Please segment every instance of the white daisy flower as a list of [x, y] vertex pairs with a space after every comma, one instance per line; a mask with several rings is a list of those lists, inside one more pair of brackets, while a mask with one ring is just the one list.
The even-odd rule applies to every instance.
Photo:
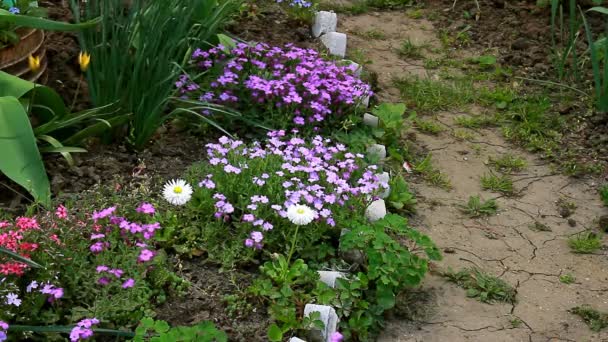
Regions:
[[171, 180], [164, 185], [163, 194], [164, 198], [170, 203], [174, 205], [183, 205], [191, 199], [193, 191], [192, 187], [186, 181], [179, 179], [175, 180]]
[[315, 216], [315, 211], [309, 207], [305, 205], [301, 205], [293, 205], [287, 208], [287, 218], [293, 223], [297, 225], [306, 225], [310, 223], [314, 220]]

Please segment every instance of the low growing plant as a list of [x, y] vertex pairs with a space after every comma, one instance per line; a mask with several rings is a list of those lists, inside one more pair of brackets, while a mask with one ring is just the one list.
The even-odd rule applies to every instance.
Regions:
[[206, 321], [201, 322], [193, 326], [184, 326], [172, 327], [165, 321], [157, 320], [147, 317], [142, 319], [139, 325], [135, 331], [135, 335], [131, 342], [145, 342], [143, 341], [157, 342], [228, 342], [227, 335], [223, 332], [217, 329], [212, 322]]
[[510, 177], [503, 175], [488, 174], [484, 174], [481, 178], [481, 184], [483, 189], [502, 193], [507, 195], [512, 194], [514, 190], [513, 183]]
[[600, 198], [603, 202], [605, 206], [608, 206], [608, 184], [604, 184], [600, 189]]
[[498, 207], [497, 202], [493, 199], [487, 200], [483, 202], [479, 196], [470, 196], [467, 204], [462, 206], [462, 211], [470, 217], [474, 218], [484, 216], [490, 216], [496, 214]]
[[464, 269], [456, 273], [450, 269], [443, 274], [448, 280], [455, 283], [459, 286], [464, 288], [467, 292], [467, 297], [477, 298], [480, 301], [486, 303], [499, 302], [516, 303], [516, 290], [510, 285], [501, 279], [474, 268], [470, 269]]
[[[197, 49], [192, 55], [192, 76], [182, 75], [176, 85], [182, 98], [228, 107], [241, 112], [247, 122], [254, 122], [277, 129], [296, 127], [303, 130], [318, 130], [323, 127], [333, 127], [347, 115], [352, 113], [364, 97], [372, 94], [370, 86], [355, 77], [355, 65], [340, 65], [335, 62], [324, 60], [315, 50], [298, 48], [290, 44], [283, 47], [270, 46], [266, 44], [247, 45], [239, 42], [234, 48], [222, 45], [206, 50]], [[215, 119], [210, 111], [203, 111], [202, 115]]]
[[575, 235], [568, 240], [568, 244], [571, 249], [573, 253], [585, 254], [589, 254], [594, 252], [600, 248], [602, 244], [601, 237], [596, 234], [592, 232], [586, 232]]
[[[121, 217], [115, 206], [88, 214], [68, 212], [67, 207], [59, 206], [55, 212], [49, 212], [33, 217], [18, 217], [14, 222], [0, 221], [0, 246], [45, 266], [34, 268], [21, 261], [0, 256], [0, 271], [5, 277], [0, 287], [0, 295], [6, 303], [5, 309], [0, 315], [0, 320], [9, 323], [8, 334], [21, 338], [35, 338], [38, 333], [55, 334], [68, 332], [72, 336], [83, 338], [97, 331], [128, 336], [129, 332], [92, 329], [92, 325], [102, 325], [111, 328], [127, 328], [135, 326], [143, 317], [154, 314], [152, 304], [164, 296], [165, 286], [172, 284], [178, 287], [181, 280], [166, 269], [167, 265], [163, 253], [154, 249], [154, 234], [160, 227], [153, 217], [154, 208], [145, 202], [127, 217]], [[167, 281], [157, 281], [158, 277]]]
[[236, 263], [245, 263], [259, 258], [266, 259], [269, 253], [285, 251], [295, 228], [287, 218], [289, 208], [304, 203], [312, 209], [315, 220], [301, 232], [295, 247], [296, 256], [311, 250], [315, 258], [324, 259], [319, 250], [335, 253], [330, 241], [338, 237], [342, 227], [347, 227], [351, 221], [363, 218], [368, 203], [388, 186], [378, 180], [376, 166], [365, 166], [363, 154], [349, 153], [344, 145], [336, 144], [319, 136], [307, 141], [294, 136], [290, 138], [282, 131], [269, 133], [268, 140], [247, 145], [240, 141], [222, 137], [218, 142], [207, 144], [208, 162], [196, 165], [189, 171], [187, 178], [191, 184], [196, 184], [192, 198], [183, 209], [168, 214], [162, 222], [164, 227], [162, 239], [180, 253], [205, 253], [213, 260], [230, 267]]

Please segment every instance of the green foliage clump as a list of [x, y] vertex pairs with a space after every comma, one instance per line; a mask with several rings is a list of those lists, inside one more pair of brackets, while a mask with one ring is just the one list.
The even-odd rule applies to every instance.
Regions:
[[496, 158], [490, 158], [489, 163], [490, 165], [494, 166], [497, 171], [501, 172], [510, 173], [513, 171], [520, 171], [527, 167], [527, 161], [520, 157], [508, 153]]
[[386, 199], [389, 204], [396, 209], [404, 211], [410, 213], [415, 213], [415, 208], [416, 200], [414, 195], [410, 191], [408, 184], [402, 176], [398, 175], [398, 176], [393, 178], [389, 181], [390, 191], [388, 198]]
[[592, 232], [586, 232], [584, 233], [578, 234], [572, 237], [568, 240], [568, 244], [572, 251], [572, 252], [582, 254], [589, 254], [594, 252], [600, 248], [602, 244], [601, 237], [596, 234]]
[[604, 184], [600, 189], [600, 197], [603, 202], [605, 206], [608, 206], [608, 184]]
[[484, 216], [490, 216], [496, 214], [498, 207], [496, 200], [492, 199], [482, 202], [480, 196], [470, 196], [467, 204], [462, 206], [462, 211], [472, 218]]
[[140, 324], [135, 331], [135, 337], [129, 341], [136, 342], [142, 342], [146, 341], [153, 342], [227, 342], [227, 335], [223, 332], [217, 329], [212, 322], [207, 321], [201, 322], [193, 326], [185, 326], [171, 327], [166, 321], [156, 320], [147, 317], [141, 320]]
[[456, 272], [449, 270], [443, 274], [449, 280], [466, 289], [468, 297], [476, 298], [480, 301], [486, 303], [499, 302], [516, 303], [516, 290], [510, 285], [501, 279], [481, 271], [475, 268], [470, 269], [466, 269]]
[[481, 178], [481, 184], [483, 189], [489, 190], [502, 193], [508, 195], [513, 193], [514, 191], [513, 183], [510, 177], [503, 175], [488, 174], [484, 174]]
[[[427, 271], [429, 260], [441, 260], [441, 254], [430, 238], [409, 227], [406, 219], [394, 214], [389, 214], [382, 219], [371, 224], [352, 224], [352, 229], [341, 237], [340, 242], [341, 251], [355, 250], [362, 251], [365, 256], [367, 272], [358, 274], [359, 283], [351, 283], [338, 279], [338, 290], [342, 289], [352, 294], [344, 297], [341, 292], [335, 305], [340, 314], [345, 317], [340, 323], [347, 339], [351, 336], [355, 337], [359, 340], [365, 340], [369, 338], [371, 333], [376, 332], [383, 320], [382, 313], [394, 307], [396, 295], [403, 290], [419, 285]], [[404, 246], [392, 236], [397, 236], [412, 242], [422, 251], [421, 255]], [[360, 297], [358, 286], [364, 286], [362, 300], [368, 303], [359, 302], [355, 299]]]
[[578, 306], [571, 309], [568, 311], [571, 313], [581, 317], [583, 320], [589, 327], [593, 331], [599, 331], [607, 327], [608, 327], [608, 314], [599, 311], [595, 309], [588, 305], [581, 305], [583, 306]]

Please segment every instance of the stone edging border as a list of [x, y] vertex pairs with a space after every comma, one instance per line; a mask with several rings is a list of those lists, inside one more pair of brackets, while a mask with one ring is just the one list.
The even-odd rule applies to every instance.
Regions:
[[[315, 14], [314, 22], [311, 28], [312, 36], [319, 39], [332, 55], [344, 58], [346, 54], [347, 40], [347, 34], [336, 32], [337, 28], [337, 13], [325, 11], [320, 11]], [[334, 308], [328, 305], [306, 304], [304, 311], [305, 318], [313, 312], [320, 312], [320, 319], [326, 327], [322, 330], [310, 330], [309, 334], [312, 341], [327, 342], [331, 342], [331, 335], [336, 332], [339, 319]], [[375, 200], [367, 207], [365, 215], [369, 221], [373, 222], [381, 219], [388, 213], [384, 199], [390, 194], [390, 187], [381, 194], [380, 199]], [[348, 279], [348, 273], [335, 271], [318, 271], [321, 281], [333, 288], [339, 278]], [[381, 162], [387, 157], [386, 146], [379, 144], [375, 144], [367, 147], [367, 156], [375, 160]], [[368, 126], [374, 127], [378, 127], [379, 123], [379, 118], [366, 112], [363, 117], [363, 123]], [[380, 181], [388, 183], [390, 176], [387, 171], [377, 175]], [[357, 66], [355, 73], [356, 76], [360, 76], [362, 72], [362, 67], [353, 61], [345, 60], [344, 61]], [[370, 96], [368, 95], [361, 100], [361, 105], [368, 109]], [[307, 342], [297, 337], [293, 337], [288, 341], [293, 342]], [[347, 232], [347, 229], [343, 229], [343, 233]]]

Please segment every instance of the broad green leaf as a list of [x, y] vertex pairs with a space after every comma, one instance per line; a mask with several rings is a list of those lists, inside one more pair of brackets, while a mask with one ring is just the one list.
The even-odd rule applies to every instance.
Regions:
[[0, 150], [2, 150], [2, 157], [0, 160], [0, 171], [16, 183], [26, 189], [34, 198], [38, 202], [50, 208], [50, 185], [40, 153], [36, 144], [36, 140], [30, 123], [27, 114], [19, 101], [14, 97], [0, 97]]
[[[36, 84], [4, 72], [0, 70], [0, 96], [11, 96], [20, 99], [27, 96], [29, 99], [23, 103], [26, 109], [32, 102], [32, 112], [40, 115], [40, 119], [44, 122], [51, 120], [54, 116], [60, 118], [67, 114], [67, 110], [63, 101], [59, 95], [52, 89], [48, 87]], [[39, 110], [33, 106], [40, 105]], [[3, 17], [0, 17], [1, 22]]]
[[497, 60], [495, 56], [489, 55], [486, 55], [476, 58], [477, 63], [478, 63], [485, 66], [490, 66], [496, 64]]
[[269, 328], [268, 333], [269, 340], [274, 342], [277, 341], [281, 341], [283, 336], [283, 333], [280, 328], [276, 324], [272, 324]]
[[393, 308], [395, 304], [395, 295], [391, 289], [392, 288], [388, 287], [380, 286], [377, 290], [377, 299], [378, 305], [380, 305], [383, 309], [387, 310]]
[[15, 15], [4, 9], [0, 9], [0, 22], [7, 23], [11, 23], [18, 26], [34, 28], [52, 31], [76, 31], [93, 27], [101, 22], [101, 18], [96, 18], [86, 22], [75, 24], [50, 20], [41, 18], [23, 15]]

